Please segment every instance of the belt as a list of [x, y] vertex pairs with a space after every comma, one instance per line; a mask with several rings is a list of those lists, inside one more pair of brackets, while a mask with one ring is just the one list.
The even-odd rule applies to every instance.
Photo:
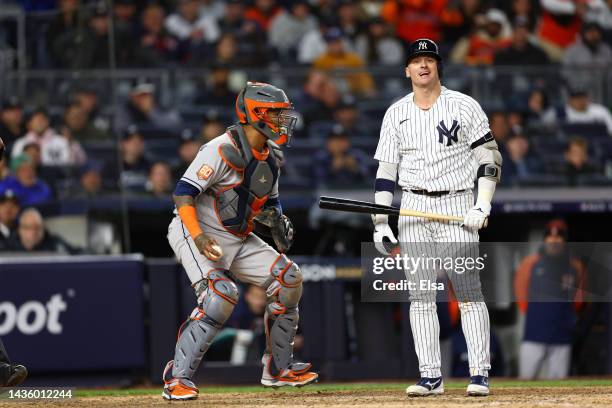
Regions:
[[430, 192], [426, 190], [417, 190], [411, 189], [410, 192], [414, 194], [420, 195], [424, 195], [430, 197], [439, 197], [450, 194], [451, 193], [462, 193], [468, 190], [463, 189], [461, 190], [445, 191], [436, 191]]

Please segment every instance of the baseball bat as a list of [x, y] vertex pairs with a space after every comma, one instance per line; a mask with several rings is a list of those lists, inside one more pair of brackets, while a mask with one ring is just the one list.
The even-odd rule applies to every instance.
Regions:
[[442, 221], [457, 221], [462, 222], [464, 218], [457, 216], [453, 216], [433, 213], [423, 212], [391, 206], [382, 205], [364, 201], [354, 200], [332, 197], [321, 196], [319, 202], [319, 207], [325, 209], [349, 212], [373, 214], [381, 214], [419, 217]]

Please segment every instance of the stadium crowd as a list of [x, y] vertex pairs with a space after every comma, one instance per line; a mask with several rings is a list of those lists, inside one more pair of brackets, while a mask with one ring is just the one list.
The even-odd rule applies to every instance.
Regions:
[[[292, 147], [286, 154], [284, 189], [310, 189], [323, 186], [370, 186], [375, 165], [372, 159], [385, 106], [408, 91], [401, 78], [405, 46], [417, 38], [428, 37], [439, 42], [446, 62], [444, 80], [453, 88], [466, 91], [470, 68], [492, 67], [494, 75], [486, 80], [497, 91], [483, 102], [504, 157], [503, 185], [511, 187], [603, 185], [612, 184], [612, 117], [608, 105], [612, 98], [599, 88], [612, 66], [612, 1], [519, 0], [503, 1], [459, 0], [415, 0], [353, 1], [339, 0], [247, 1], [181, 0], [173, 1], [115, 0], [111, 10], [104, 1], [68, 0], [0, 0], [2, 7], [12, 5], [25, 11], [27, 71], [84, 72], [90, 69], [158, 69], [196, 73], [191, 76], [176, 75], [168, 87], [145, 75], [118, 83], [118, 98], [110, 98], [107, 80], [61, 77], [41, 97], [36, 80], [19, 92], [5, 75], [0, 112], [0, 133], [9, 153], [0, 164], [0, 195], [10, 193], [22, 208], [65, 199], [89, 199], [122, 191], [138, 197], [167, 198], [201, 144], [220, 134], [233, 120], [234, 97], [247, 78], [282, 82], [302, 118]], [[0, 26], [0, 54], [11, 54], [17, 46], [17, 27], [9, 22]], [[6, 69], [9, 74], [23, 71], [15, 65]], [[530, 64], [545, 71], [529, 71]]]

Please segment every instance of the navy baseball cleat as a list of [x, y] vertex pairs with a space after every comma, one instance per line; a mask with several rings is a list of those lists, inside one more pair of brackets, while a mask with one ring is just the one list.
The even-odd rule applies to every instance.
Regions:
[[429, 378], [423, 377], [414, 385], [409, 386], [406, 390], [407, 394], [412, 397], [434, 395], [440, 395], [444, 393], [444, 387], [442, 377]]
[[16, 386], [22, 383], [27, 377], [28, 373], [27, 369], [23, 365], [5, 364], [0, 364], [0, 387], [11, 387]]
[[484, 376], [471, 376], [471, 383], [467, 387], [467, 396], [485, 396], [489, 395], [489, 386], [488, 377]]

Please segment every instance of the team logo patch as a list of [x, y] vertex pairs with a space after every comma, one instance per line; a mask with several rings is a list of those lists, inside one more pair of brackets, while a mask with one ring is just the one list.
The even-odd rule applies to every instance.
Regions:
[[438, 142], [442, 144], [444, 143], [444, 138], [447, 137], [446, 146], [451, 146], [453, 142], [458, 142], [458, 138], [457, 134], [460, 128], [458, 121], [454, 119], [450, 129], [448, 129], [446, 125], [442, 119], [436, 128], [439, 134]]
[[213, 168], [208, 165], [205, 164], [199, 169], [197, 173], [198, 179], [204, 180], [208, 180], [210, 177], [214, 172]]

